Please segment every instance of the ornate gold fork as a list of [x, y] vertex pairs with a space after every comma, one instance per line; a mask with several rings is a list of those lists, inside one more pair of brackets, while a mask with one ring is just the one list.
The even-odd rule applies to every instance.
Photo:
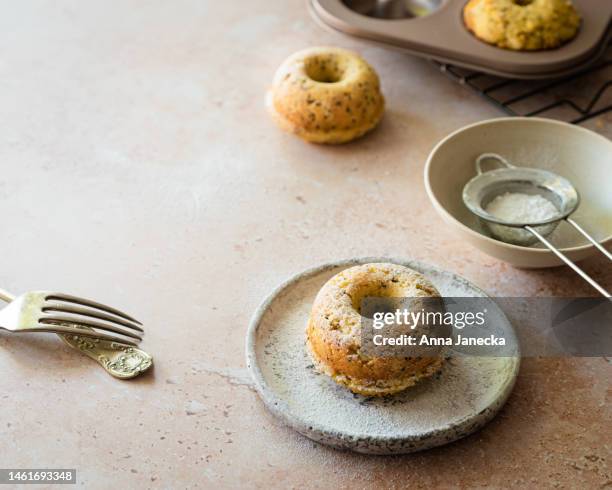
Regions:
[[58, 334], [74, 335], [135, 346], [142, 338], [143, 330], [140, 322], [119, 310], [87, 299], [56, 292], [46, 291], [36, 291], [28, 292], [17, 297], [6, 291], [0, 289], [0, 298], [9, 304], [0, 311], [0, 328], [12, 332], [50, 332]]

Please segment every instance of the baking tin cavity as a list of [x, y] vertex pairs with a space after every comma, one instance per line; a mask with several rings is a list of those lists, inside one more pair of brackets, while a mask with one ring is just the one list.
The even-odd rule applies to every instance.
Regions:
[[404, 50], [416, 55], [509, 78], [554, 78], [568, 75], [581, 70], [596, 60], [605, 50], [610, 34], [610, 20], [612, 16], [612, 2], [602, 2], [598, 0], [573, 0], [582, 17], [582, 24], [577, 37], [558, 49], [529, 52], [511, 51], [489, 45], [475, 38], [463, 24], [462, 11], [466, 0], [308, 0], [313, 16], [326, 26], [347, 34]]
[[442, 0], [342, 0], [343, 3], [351, 10], [370, 17], [386, 19], [397, 19], [423, 17], [436, 11], [442, 5]]

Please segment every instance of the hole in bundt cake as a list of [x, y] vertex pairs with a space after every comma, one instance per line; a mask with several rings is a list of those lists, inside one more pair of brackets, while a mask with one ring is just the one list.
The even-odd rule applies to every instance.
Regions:
[[397, 298], [383, 297], [378, 296], [376, 297], [367, 297], [368, 304], [368, 308], [362, 308], [364, 298], [362, 298], [362, 304], [360, 304], [358, 312], [365, 318], [373, 319], [376, 314], [385, 314], [390, 313], [395, 314], [398, 302]]
[[[380, 311], [384, 313], [389, 312], [395, 312], [398, 299], [404, 296], [403, 288], [398, 283], [394, 283], [390, 281], [374, 281], [370, 282], [364, 281], [352, 292], [351, 301], [353, 307], [360, 315], [372, 318], [373, 313]], [[363, 308], [363, 303], [366, 299], [368, 303], [367, 308]]]
[[344, 71], [340, 67], [337, 61], [330, 57], [322, 57], [314, 56], [306, 61], [305, 66], [307, 76], [313, 80], [320, 83], [337, 83], [342, 79]]
[[532, 3], [534, 1], [532, 0], [512, 0], [514, 4], [521, 6], [526, 6]]

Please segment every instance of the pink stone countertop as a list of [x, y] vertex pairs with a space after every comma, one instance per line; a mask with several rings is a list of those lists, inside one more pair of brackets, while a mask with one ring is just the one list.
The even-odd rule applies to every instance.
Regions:
[[[250, 315], [271, 288], [298, 271], [331, 259], [384, 254], [412, 257], [460, 273], [494, 295], [592, 295], [591, 290], [568, 269], [517, 270], [457, 241], [429, 204], [421, 180], [426, 155], [441, 137], [466, 124], [500, 115], [499, 111], [440, 74], [430, 63], [324, 31], [310, 19], [303, 1], [67, 1], [55, 2], [14, 2], [3, 9], [0, 32], [0, 156], [0, 201], [3, 230], [0, 286], [10, 290], [55, 289], [92, 297], [130, 311], [147, 325], [143, 347], [156, 357], [155, 372], [131, 382], [114, 380], [88, 359], [48, 335], [17, 336], [0, 332], [0, 468], [77, 468], [81, 487], [106, 489], [121, 482], [125, 488], [341, 488], [524, 487], [601, 488], [612, 485], [610, 361], [603, 359], [525, 359], [514, 393], [500, 415], [481, 432], [446, 447], [403, 457], [370, 457], [334, 451], [308, 441], [271, 417], [250, 387], [244, 360], [244, 337]], [[267, 116], [262, 99], [276, 66], [292, 51], [316, 44], [338, 45], [359, 50], [380, 73], [389, 108], [380, 128], [364, 140], [340, 147], [312, 146], [278, 130]], [[584, 261], [584, 268], [604, 285], [612, 286], [612, 269], [599, 257]], [[602, 118], [592, 124], [601, 129], [609, 126]]]

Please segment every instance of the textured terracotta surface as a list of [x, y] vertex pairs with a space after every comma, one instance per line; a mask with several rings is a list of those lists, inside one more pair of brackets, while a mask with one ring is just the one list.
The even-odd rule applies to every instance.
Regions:
[[[77, 293], [126, 309], [145, 322], [147, 334], [143, 347], [157, 358], [154, 372], [130, 383], [111, 379], [100, 367], [51, 336], [17, 336], [0, 332], [0, 467], [73, 467], [85, 488], [105, 488], [120, 481], [128, 488], [240, 487], [253, 486], [341, 488], [463, 486], [597, 488], [612, 484], [610, 385], [611, 363], [604, 359], [526, 359], [515, 390], [500, 416], [480, 433], [447, 447], [405, 457], [383, 458], [341, 453], [321, 447], [286, 429], [268, 414], [250, 387], [244, 364], [244, 336], [250, 315], [270, 289], [295, 272], [324, 261], [358, 255], [404, 255], [460, 273], [495, 295], [591, 295], [591, 291], [569, 269], [518, 271], [455, 240], [429, 204], [422, 183], [423, 163], [430, 149], [443, 135], [468, 123], [500, 115], [497, 110], [440, 75], [429, 63], [325, 32], [311, 20], [301, 0], [277, 2], [259, 0], [251, 2], [101, 2], [15, 2], [4, 9], [1, 22], [0, 103], [0, 202], [3, 230], [0, 285], [15, 292], [45, 288]], [[263, 97], [276, 66], [292, 51], [315, 44], [332, 44], [359, 50], [379, 71], [389, 108], [380, 128], [362, 141], [339, 147], [311, 146], [277, 130], [264, 110]], [[604, 285], [612, 286], [612, 270], [602, 258], [585, 261], [584, 268]], [[606, 132], [608, 124], [601, 119], [591, 124]]]

